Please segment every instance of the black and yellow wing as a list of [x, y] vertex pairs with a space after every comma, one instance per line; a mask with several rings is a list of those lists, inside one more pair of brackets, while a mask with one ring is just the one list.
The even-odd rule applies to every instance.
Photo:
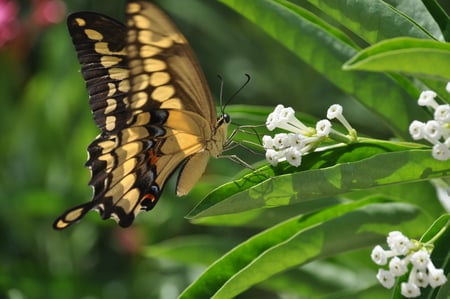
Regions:
[[55, 229], [63, 229], [82, 218], [89, 210], [97, 210], [103, 219], [113, 218], [123, 227], [129, 226], [140, 211], [152, 209], [158, 200], [167, 179], [181, 165], [177, 186], [177, 195], [183, 195], [189, 192], [202, 174], [210, 156], [217, 157], [222, 151], [229, 119], [225, 114], [217, 118], [213, 101], [204, 76], [185, 38], [165, 14], [154, 5], [146, 1], [128, 1], [126, 9], [126, 25], [98, 13], [84, 12], [74, 13], [68, 17], [68, 27], [82, 67], [81, 72], [86, 82], [91, 110], [95, 121], [101, 132], [88, 147], [89, 158], [86, 164], [91, 169], [91, 179], [89, 183], [93, 188], [94, 192], [92, 201], [77, 206], [67, 211], [54, 222]]

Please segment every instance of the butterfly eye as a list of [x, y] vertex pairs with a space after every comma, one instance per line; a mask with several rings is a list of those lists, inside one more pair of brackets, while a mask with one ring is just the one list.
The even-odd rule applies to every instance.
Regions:
[[218, 122], [220, 124], [224, 123], [229, 124], [231, 121], [230, 116], [227, 114], [225, 113], [223, 114], [219, 117]]

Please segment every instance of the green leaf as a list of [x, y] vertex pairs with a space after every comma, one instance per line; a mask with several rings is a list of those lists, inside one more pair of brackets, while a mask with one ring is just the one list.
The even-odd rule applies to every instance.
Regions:
[[450, 214], [445, 214], [438, 218], [423, 235], [421, 239], [420, 238], [420, 242], [425, 243], [429, 242], [435, 238], [440, 236], [445, 233], [445, 231], [449, 229], [450, 227]]
[[[303, 158], [302, 165], [298, 168], [282, 163], [276, 167], [265, 165], [253, 172], [214, 190], [204, 199], [188, 214], [187, 218], [196, 218], [236, 213], [254, 209], [269, 208], [291, 205], [338, 195], [354, 191], [370, 189], [395, 184], [401, 184], [432, 179], [437, 177], [446, 176], [450, 173], [450, 161], [438, 161], [432, 158], [430, 150], [419, 149], [418, 144], [410, 144], [372, 141], [345, 146], [312, 153]], [[318, 206], [323, 204], [318, 201]]]
[[228, 238], [220, 238], [210, 235], [193, 235], [189, 236], [183, 236], [169, 239], [157, 244], [153, 244], [144, 249], [144, 256], [157, 259], [165, 259], [188, 265], [193, 264], [197, 264], [206, 265], [210, 264], [221, 256], [225, 252], [231, 248], [238, 241]]
[[450, 20], [449, 16], [436, 0], [422, 0], [427, 9], [431, 14], [436, 22], [439, 26], [444, 36], [446, 41], [450, 40]]
[[315, 260], [371, 245], [385, 238], [386, 233], [401, 226], [405, 228], [413, 226], [411, 222], [420, 223], [418, 210], [412, 205], [397, 203], [386, 203], [384, 198], [373, 197], [368, 199], [337, 206], [315, 213], [292, 218], [257, 235], [242, 243], [213, 264], [189, 287], [181, 294], [179, 298], [230, 298], [277, 273], [306, 263], [311, 260]]
[[409, 38], [397, 38], [384, 41], [363, 50], [350, 60], [344, 64], [344, 69], [349, 70], [361, 70], [381, 72], [400, 72], [420, 76], [425, 76], [433, 78], [439, 78], [446, 81], [450, 80], [450, 45], [446, 43], [430, 40], [425, 40]]
[[[414, 19], [384, 1], [363, 0], [333, 1], [307, 0], [312, 4], [336, 20], [341, 24], [366, 41], [370, 43], [374, 43], [386, 39], [402, 36], [413, 36], [419, 38], [429, 39], [432, 35], [420, 25], [416, 23]], [[412, 12], [424, 11], [425, 7], [421, 1], [413, 0], [408, 0], [408, 6]], [[428, 15], [427, 22], [434, 24], [432, 18]]]
[[[415, 119], [423, 119], [427, 116], [422, 109], [411, 105], [419, 95], [419, 91], [406, 80], [402, 80], [382, 74], [363, 72], [347, 72], [342, 69], [342, 65], [357, 53], [358, 48], [341, 32], [327, 24], [323, 20], [304, 9], [289, 2], [280, 0], [276, 1], [266, 0], [251, 1], [229, 0], [220, 0], [224, 3], [252, 21], [289, 50], [312, 66], [316, 70], [342, 90], [358, 99], [362, 104], [383, 119], [383, 122], [389, 126], [398, 137], [409, 138], [407, 130], [410, 122]], [[380, 99], [380, 91], [383, 91], [383, 99], [389, 99], [389, 101]]]

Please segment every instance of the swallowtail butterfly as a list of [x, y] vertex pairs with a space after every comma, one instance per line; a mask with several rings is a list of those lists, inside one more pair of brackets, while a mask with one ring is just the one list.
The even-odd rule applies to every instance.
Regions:
[[126, 25], [102, 14], [87, 12], [79, 12], [70, 15], [67, 20], [68, 28], [76, 50], [89, 95], [89, 101], [95, 122], [101, 132], [89, 146], [87, 165], [92, 173], [90, 183], [94, 192], [92, 201], [77, 206], [62, 214], [54, 223], [55, 229], [64, 229], [82, 218], [89, 210], [97, 210], [103, 219], [114, 218], [122, 228], [131, 225], [138, 213], [152, 209], [158, 201], [167, 179], [180, 166], [176, 191], [178, 196], [187, 194], [202, 175], [210, 156], [218, 157], [223, 150], [230, 118], [225, 113], [217, 117], [213, 100], [204, 76], [186, 39], [166, 15], [154, 5], [146, 1], [128, 0], [126, 7]]

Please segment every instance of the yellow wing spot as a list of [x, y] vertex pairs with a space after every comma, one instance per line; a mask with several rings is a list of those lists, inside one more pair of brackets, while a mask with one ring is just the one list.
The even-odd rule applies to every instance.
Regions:
[[179, 44], [186, 44], [187, 42], [187, 40], [181, 35], [177, 33], [171, 33], [173, 34], [169, 34], [171, 35], [169, 36], [172, 41]]
[[112, 176], [111, 183], [109, 184], [113, 185], [117, 183], [122, 177], [131, 173], [137, 164], [137, 160], [138, 159], [134, 158], [126, 161], [121, 165], [120, 165], [115, 169], [111, 172]]
[[109, 170], [113, 168], [115, 165], [115, 160], [113, 156], [109, 153], [98, 157], [99, 160], [107, 162], [106, 163], [105, 171], [109, 172]]
[[171, 47], [173, 43], [171, 39], [163, 37], [148, 30], [140, 30], [138, 34], [138, 40], [143, 44], [149, 44], [162, 48], [167, 48]]
[[60, 219], [58, 221], [55, 225], [56, 228], [61, 229], [62, 229], [68, 226], [72, 223], [80, 218], [83, 214], [84, 209], [85, 208], [82, 207], [69, 211]]
[[158, 47], [165, 48], [170, 48], [173, 44], [173, 40], [172, 38], [168, 38], [164, 37], [165, 38], [160, 37], [162, 38], [152, 40], [151, 43], [152, 44]]
[[78, 26], [83, 27], [86, 25], [86, 21], [84, 19], [80, 18], [75, 18], [75, 22], [76, 22]]
[[140, 55], [142, 58], [146, 58], [151, 57], [160, 53], [161, 51], [161, 49], [150, 45], [145, 45], [141, 47], [140, 51]]
[[121, 131], [121, 139], [123, 143], [128, 143], [137, 140], [145, 138], [149, 136], [149, 134], [146, 128], [144, 127], [130, 127], [132, 128], [128, 128]]
[[127, 47], [127, 53], [128, 57], [137, 57], [138, 55], [138, 50], [136, 46], [137, 45], [131, 44]]
[[137, 31], [132, 29], [129, 29], [127, 35], [127, 37], [128, 43], [132, 43], [136, 42], [137, 38]]
[[91, 29], [85, 29], [84, 31], [87, 37], [92, 40], [101, 40], [103, 39], [103, 35], [99, 32], [95, 30]]
[[133, 127], [134, 126], [144, 126], [149, 124], [150, 120], [150, 113], [140, 113], [143, 112], [139, 110], [135, 112], [135, 118], [131, 118], [128, 121], [128, 123], [131, 123], [133, 119], [134, 119]]
[[141, 15], [135, 15], [133, 18], [137, 28], [143, 29], [147, 29], [150, 28], [151, 24], [150, 25], [150, 20], [145, 17]]
[[143, 143], [139, 141], [134, 141], [136, 142], [131, 142], [124, 145], [116, 149], [115, 153], [119, 159], [117, 160], [123, 160], [121, 161], [127, 160], [133, 157], [134, 157], [142, 151], [143, 147]]
[[162, 109], [182, 109], [183, 107], [181, 100], [178, 98], [172, 98], [163, 102], [162, 103], [160, 107]]
[[134, 188], [132, 189], [124, 195], [122, 201], [121, 200], [120, 205], [125, 211], [129, 211], [136, 206], [136, 205], [139, 200], [140, 191], [136, 188]]
[[137, 3], [129, 3], [127, 6], [127, 13], [132, 14], [137, 13], [141, 10], [141, 6]]
[[118, 90], [125, 93], [126, 91], [127, 93], [130, 89], [130, 87], [129, 80], [125, 80], [127, 79], [120, 81], [118, 85]]
[[140, 92], [133, 94], [133, 95], [131, 99], [131, 108], [134, 109], [138, 109], [143, 107], [148, 101], [148, 94], [145, 92]]
[[170, 75], [166, 72], [155, 72], [151, 74], [149, 81], [152, 86], [160, 86], [166, 84], [170, 81]]
[[113, 56], [102, 56], [100, 61], [102, 65], [106, 68], [108, 68], [115, 65], [119, 64], [122, 60], [122, 58]]
[[119, 51], [111, 51], [108, 46], [108, 43], [104, 42], [96, 42], [95, 45], [95, 51], [100, 54], [107, 55], [125, 55], [126, 53], [124, 49], [123, 49]]
[[144, 67], [141, 60], [137, 59], [134, 59], [129, 61], [130, 73], [132, 75], [138, 75], [144, 72]]
[[117, 143], [117, 139], [113, 139], [115, 140], [106, 140], [98, 143], [98, 146], [102, 148], [102, 154], [105, 154], [111, 152], [115, 147], [116, 149]]
[[[146, 74], [142, 74], [137, 76], [132, 79], [132, 86], [133, 90], [140, 91], [138, 90], [143, 90], [147, 88], [149, 83], [149, 76]], [[133, 99], [132, 100], [133, 102]]]
[[116, 85], [113, 83], [109, 83], [107, 84], [108, 88], [108, 92], [107, 97], [110, 97], [115, 94], [117, 90], [116, 89]]
[[123, 194], [129, 190], [132, 187], [136, 180], [136, 178], [135, 174], [130, 174], [126, 176], [115, 185], [107, 192], [106, 191], [105, 197], [111, 197], [116, 200], [112, 204], [116, 204], [118, 200], [120, 200]]
[[112, 98], [109, 98], [106, 100], [107, 106], [105, 109], [104, 114], [108, 114], [116, 110], [117, 106], [117, 102], [116, 100]]
[[115, 129], [116, 125], [116, 117], [114, 116], [108, 116], [106, 117], [105, 126], [106, 130], [111, 131]]
[[165, 101], [170, 98], [174, 95], [175, 91], [174, 87], [169, 85], [164, 85], [166, 86], [162, 86], [155, 88], [151, 95], [152, 99], [162, 102]]
[[144, 67], [145, 71], [149, 72], [153, 72], [165, 70], [166, 68], [167, 67], [165, 62], [161, 60], [157, 59], [150, 58], [144, 60]]
[[124, 103], [126, 107], [128, 107], [130, 103], [129, 104], [129, 100], [128, 97], [124, 97], [123, 102]]
[[108, 70], [109, 74], [111, 78], [111, 79], [118, 80], [123, 80], [128, 78], [128, 73], [126, 70], [119, 68], [112, 68]]

